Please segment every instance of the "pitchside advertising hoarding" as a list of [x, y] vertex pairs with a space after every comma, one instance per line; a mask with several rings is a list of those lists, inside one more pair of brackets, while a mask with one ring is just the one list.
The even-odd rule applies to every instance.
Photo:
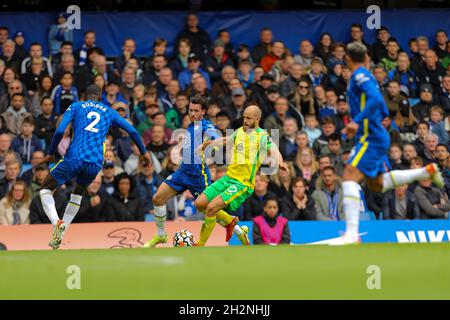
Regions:
[[[63, 242], [62, 249], [102, 249], [139, 248], [149, 239], [153, 236], [156, 231], [155, 223], [145, 222], [122, 222], [120, 223], [106, 223], [72, 224], [69, 229]], [[390, 221], [366, 221], [360, 223], [360, 235], [363, 243], [382, 243], [386, 242], [401, 243], [450, 242], [450, 220], [421, 220], [403, 221], [394, 220]], [[50, 225], [23, 225], [21, 226], [0, 226], [0, 249], [7, 250], [44, 250], [51, 249], [47, 246], [52, 229]], [[290, 221], [289, 226], [291, 233], [291, 241], [293, 245], [327, 244], [332, 242], [345, 231], [345, 222]], [[197, 238], [200, 232], [202, 222], [167, 222], [166, 228], [170, 236], [179, 230], [184, 229], [191, 231]], [[208, 243], [211, 246], [226, 246], [224, 228], [217, 225]], [[228, 245], [241, 245], [234, 235]], [[251, 239], [252, 231], [252, 222], [241, 222], [242, 225], [248, 225]], [[173, 245], [170, 238], [168, 243], [161, 247], [169, 247]]]

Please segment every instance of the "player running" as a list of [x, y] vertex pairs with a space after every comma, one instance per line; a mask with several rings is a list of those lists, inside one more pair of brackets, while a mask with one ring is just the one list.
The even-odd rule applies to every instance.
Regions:
[[[86, 90], [85, 95], [86, 101], [72, 104], [64, 113], [62, 120], [55, 133], [48, 151], [48, 155], [44, 158], [43, 162], [53, 162], [55, 152], [68, 125], [72, 122], [73, 130], [73, 137], [70, 145], [65, 155], [50, 171], [43, 184], [39, 193], [44, 211], [53, 225], [53, 231], [52, 238], [49, 244], [54, 250], [58, 249], [62, 241], [63, 234], [73, 220], [79, 209], [83, 193], [88, 185], [93, 181], [102, 168], [104, 151], [104, 141], [110, 126], [118, 126], [126, 131], [139, 148], [141, 154], [140, 160], [146, 163], [150, 161], [150, 156], [146, 151], [138, 133], [127, 121], [114, 110], [99, 102], [101, 95], [101, 89], [94, 85], [90, 85]], [[59, 186], [73, 179], [76, 178], [76, 185], [64, 213], [63, 220], [59, 219], [55, 206], [53, 191]]]
[[349, 244], [359, 242], [360, 183], [366, 177], [368, 186], [373, 192], [386, 192], [398, 186], [411, 183], [418, 180], [431, 179], [440, 189], [445, 185], [437, 164], [433, 163], [419, 169], [387, 171], [387, 152], [390, 145], [390, 139], [388, 133], [382, 125], [382, 120], [390, 115], [376, 81], [365, 65], [367, 56], [367, 50], [365, 46], [359, 43], [352, 43], [347, 46], [346, 62], [353, 72], [347, 92], [353, 120], [341, 132], [349, 138], [355, 137], [357, 142], [351, 153], [343, 175], [343, 208], [346, 219], [346, 233], [333, 244]]
[[[218, 132], [211, 122], [205, 119], [204, 116], [207, 110], [207, 99], [199, 95], [191, 98], [189, 106], [189, 115], [191, 123], [188, 127], [182, 143], [182, 161], [178, 170], [167, 178], [160, 186], [153, 198], [154, 210], [154, 215], [157, 228], [157, 234], [143, 246], [146, 248], [154, 247], [159, 244], [163, 244], [167, 242], [168, 238], [164, 226], [167, 214], [166, 209], [166, 204], [168, 200], [180, 193], [189, 190], [196, 199], [210, 184], [211, 179], [209, 170], [205, 163], [204, 154], [196, 154], [195, 150], [197, 146], [202, 145], [204, 137], [211, 141], [219, 137]], [[226, 241], [229, 241], [234, 231], [243, 244], [248, 244], [248, 239], [246, 229], [242, 230], [237, 224], [239, 219], [230, 215], [221, 210], [216, 216], [218, 220], [227, 230]]]
[[256, 105], [251, 105], [244, 110], [243, 117], [243, 126], [236, 131], [231, 136], [205, 142], [201, 147], [203, 151], [207, 146], [221, 146], [224, 144], [233, 144], [233, 156], [232, 161], [227, 170], [226, 175], [207, 188], [198, 198], [195, 202], [196, 208], [201, 211], [206, 211], [205, 219], [201, 231], [200, 239], [196, 245], [203, 246], [208, 239], [215, 226], [216, 220], [216, 214], [222, 210], [228, 210], [233, 211], [237, 210], [254, 191], [256, 173], [267, 155], [274, 155], [281, 170], [288, 170], [276, 145], [271, 143], [271, 140], [267, 132], [260, 128], [259, 124], [261, 117], [261, 111]]

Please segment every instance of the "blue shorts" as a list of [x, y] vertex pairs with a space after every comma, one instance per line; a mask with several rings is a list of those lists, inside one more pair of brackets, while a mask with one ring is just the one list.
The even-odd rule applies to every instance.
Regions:
[[209, 172], [205, 173], [206, 176], [200, 176], [202, 175], [197, 176], [189, 175], [178, 169], [177, 171], [165, 179], [165, 183], [179, 193], [183, 192], [188, 189], [196, 199], [211, 183]]
[[369, 141], [363, 142], [365, 143], [358, 142], [352, 150], [349, 159], [347, 163], [356, 168], [363, 173], [366, 177], [373, 178], [377, 177], [378, 175], [386, 172], [390, 169], [388, 157], [386, 148], [372, 143]]
[[57, 182], [59, 186], [66, 183], [76, 177], [77, 184], [84, 186], [88, 186], [96, 177], [101, 170], [101, 167], [96, 164], [86, 162], [79, 160], [78, 161], [66, 159], [62, 158], [53, 168], [50, 169], [50, 173]]

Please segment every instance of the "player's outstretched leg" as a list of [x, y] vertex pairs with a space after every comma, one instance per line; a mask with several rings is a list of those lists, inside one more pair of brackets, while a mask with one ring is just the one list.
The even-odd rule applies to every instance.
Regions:
[[165, 223], [167, 214], [166, 203], [169, 199], [173, 197], [177, 194], [176, 190], [172, 188], [164, 182], [158, 189], [153, 199], [154, 209], [154, 217], [157, 228], [157, 233], [151, 240], [144, 244], [143, 248], [150, 248], [154, 247], [159, 244], [167, 243], [168, 238], [167, 234], [165, 230]]
[[400, 170], [391, 171], [383, 174], [383, 179], [382, 192], [386, 192], [404, 184], [409, 184], [413, 182], [422, 180], [427, 179], [432, 179], [433, 183], [439, 188], [444, 188], [444, 180], [437, 164], [436, 163], [432, 163], [424, 167], [416, 169]]
[[57, 186], [57, 181], [49, 174], [48, 174], [39, 192], [39, 194], [43, 208], [43, 209], [53, 226], [53, 230], [51, 239], [49, 245], [55, 250], [59, 248], [63, 234], [65, 230], [65, 226], [64, 221], [60, 220], [57, 213], [53, 196], [53, 192]]
[[71, 193], [69, 202], [66, 207], [65, 210], [63, 218], [66, 230], [66, 232], [69, 227], [79, 210], [81, 204], [82, 198], [82, 196], [86, 188], [85, 186], [80, 186], [82, 185], [77, 184], [74, 189], [73, 193]]

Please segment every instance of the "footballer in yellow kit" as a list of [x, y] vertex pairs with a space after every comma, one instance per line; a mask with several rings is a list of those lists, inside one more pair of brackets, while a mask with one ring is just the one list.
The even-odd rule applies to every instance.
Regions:
[[205, 189], [203, 193], [196, 200], [195, 205], [199, 211], [205, 212], [205, 220], [203, 224], [198, 245], [204, 245], [209, 237], [215, 225], [216, 219], [216, 213], [221, 210], [226, 210], [233, 211], [237, 210], [254, 191], [255, 179], [257, 173], [266, 156], [271, 156], [273, 152], [281, 170], [288, 170], [278, 149], [275, 144], [272, 144], [271, 139], [267, 132], [259, 127], [259, 122], [261, 118], [261, 111], [256, 105], [251, 105], [244, 110], [243, 119], [243, 126], [236, 131], [231, 136], [206, 142], [202, 146], [202, 150], [209, 146], [218, 146], [224, 143], [228, 144], [233, 143], [233, 155], [231, 163], [228, 167], [226, 175]]

